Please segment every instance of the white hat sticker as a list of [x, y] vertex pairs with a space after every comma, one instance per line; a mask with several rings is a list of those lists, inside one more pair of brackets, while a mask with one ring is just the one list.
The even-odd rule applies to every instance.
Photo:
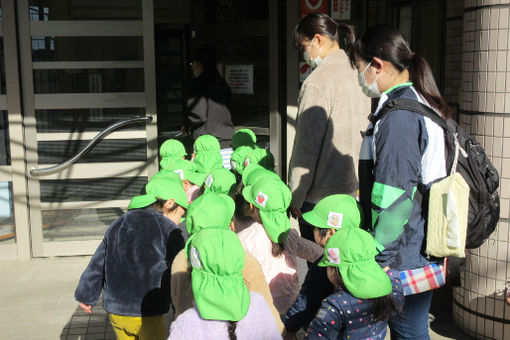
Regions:
[[246, 168], [250, 163], [250, 162], [249, 158], [246, 158], [244, 162], [244, 167]]
[[231, 167], [231, 168], [235, 170], [236, 166], [237, 166], [235, 162], [232, 160], [230, 161]]
[[342, 227], [343, 213], [329, 212], [328, 216], [327, 225], [334, 228], [340, 229]]
[[211, 188], [211, 184], [212, 185], [214, 180], [211, 174], [209, 174], [205, 182], [205, 183], [207, 187], [207, 188]]
[[269, 197], [265, 194], [261, 192], [259, 192], [256, 198], [256, 203], [265, 208], [267, 201]]
[[190, 255], [190, 261], [192, 266], [199, 269], [202, 269], [202, 267], [198, 251], [195, 247], [192, 246], [191, 248]]
[[177, 173], [180, 177], [182, 181], [184, 178], [184, 173], [182, 169], [178, 169], [174, 170], [174, 173]]
[[328, 256], [328, 261], [333, 264], [339, 264], [341, 263], [339, 255], [339, 249], [337, 248], [329, 248], [327, 252]]

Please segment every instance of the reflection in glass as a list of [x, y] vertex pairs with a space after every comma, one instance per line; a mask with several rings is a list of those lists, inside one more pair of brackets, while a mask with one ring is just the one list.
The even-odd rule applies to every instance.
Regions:
[[0, 245], [5, 244], [11, 244], [15, 243], [15, 229], [13, 215], [13, 204], [12, 187], [11, 182], [0, 182]]
[[74, 241], [102, 239], [106, 230], [110, 224], [123, 214], [123, 210], [119, 208], [100, 208], [96, 209], [81, 209], [59, 210], [50, 210], [42, 211], [43, 229], [43, 239], [45, 242], [58, 241]]
[[34, 70], [34, 90], [36, 94], [45, 93], [95, 93], [118, 92], [144, 92], [144, 68], [133, 68], [131, 69], [52, 69]]
[[141, 6], [141, 1], [137, 0], [42, 0], [29, 0], [30, 18], [31, 21], [64, 20], [141, 20], [142, 15]]
[[[87, 154], [77, 161], [77, 163], [121, 162], [138, 161], [142, 162], [146, 160], [146, 154], [147, 150], [146, 143], [146, 139], [137, 138], [139, 139], [103, 139], [90, 150]], [[90, 141], [88, 140], [66, 140], [62, 141], [38, 141], [38, 164], [59, 164], [73, 157], [86, 147]]]
[[32, 36], [32, 57], [34, 62], [41, 61], [115, 61], [138, 60], [143, 60], [143, 41], [142, 37], [62, 37]]
[[[52, 109], [36, 110], [37, 133], [60, 132], [73, 132], [102, 131], [112, 124], [130, 118], [145, 116], [145, 108], [91, 108], [87, 109]], [[123, 127], [121, 131], [132, 130], [139, 130], [144, 128], [144, 125], [134, 124]]]

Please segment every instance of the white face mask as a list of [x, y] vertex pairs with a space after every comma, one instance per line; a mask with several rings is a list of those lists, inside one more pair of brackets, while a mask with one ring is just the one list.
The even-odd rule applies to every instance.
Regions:
[[[310, 52], [306, 50], [303, 53], [303, 55], [305, 62], [313, 68], [315, 68], [319, 65], [322, 60], [322, 59], [320, 56], [321, 47], [319, 47], [319, 54], [316, 58], [312, 59], [311, 56]], [[315, 38], [313, 38], [311, 43], [310, 46], [310, 50], [313, 46], [313, 44], [315, 40]]]
[[364, 74], [368, 68], [371, 64], [371, 61], [366, 67], [363, 72], [359, 72], [358, 75], [358, 81], [359, 85], [362, 89], [363, 93], [367, 96], [371, 98], [377, 98], [381, 96], [379, 89], [377, 85], [377, 82], [378, 74], [372, 83], [368, 85], [366, 84], [366, 80], [364, 76]]

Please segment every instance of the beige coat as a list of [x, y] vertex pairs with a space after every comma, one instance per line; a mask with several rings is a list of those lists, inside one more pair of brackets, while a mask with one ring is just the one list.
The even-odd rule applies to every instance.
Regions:
[[[184, 250], [181, 250], [177, 255], [172, 263], [171, 286], [171, 295], [172, 303], [175, 309], [174, 315], [174, 319], [187, 310], [193, 307], [193, 295], [192, 291], [190, 269]], [[243, 277], [249, 291], [260, 293], [265, 299], [272, 313], [280, 332], [283, 333], [284, 327], [279, 314], [274, 305], [270, 290], [261, 267], [253, 255], [245, 251], [245, 266], [243, 270]]]
[[351, 66], [347, 56], [343, 50], [338, 50], [329, 54], [309, 76], [302, 85], [298, 101], [298, 112], [296, 122], [296, 133], [290, 165], [289, 174], [289, 186], [293, 195], [291, 206], [297, 208], [301, 208], [304, 201], [315, 203], [327, 196], [340, 193], [351, 194], [358, 190], [357, 170], [361, 139], [360, 131], [364, 131], [368, 124], [368, 116], [370, 112], [370, 99], [363, 94], [357, 82], [357, 72]]

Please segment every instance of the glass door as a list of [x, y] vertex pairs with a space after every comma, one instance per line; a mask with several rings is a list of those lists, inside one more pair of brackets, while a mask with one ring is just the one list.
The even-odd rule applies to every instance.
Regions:
[[[149, 176], [157, 171], [157, 139], [154, 56], [153, 8], [152, 0], [19, 0], [17, 4], [19, 44], [24, 124], [24, 142], [26, 146], [27, 189], [30, 224], [31, 250], [33, 256], [53, 256], [91, 254], [102, 239], [107, 226], [125, 211], [131, 197], [141, 192]], [[112, 133], [100, 142], [86, 155], [66, 170], [47, 176], [32, 176], [29, 170], [44, 168], [62, 163], [79, 152], [101, 131], [114, 122], [146, 115], [154, 117], [152, 123], [132, 125]]]

